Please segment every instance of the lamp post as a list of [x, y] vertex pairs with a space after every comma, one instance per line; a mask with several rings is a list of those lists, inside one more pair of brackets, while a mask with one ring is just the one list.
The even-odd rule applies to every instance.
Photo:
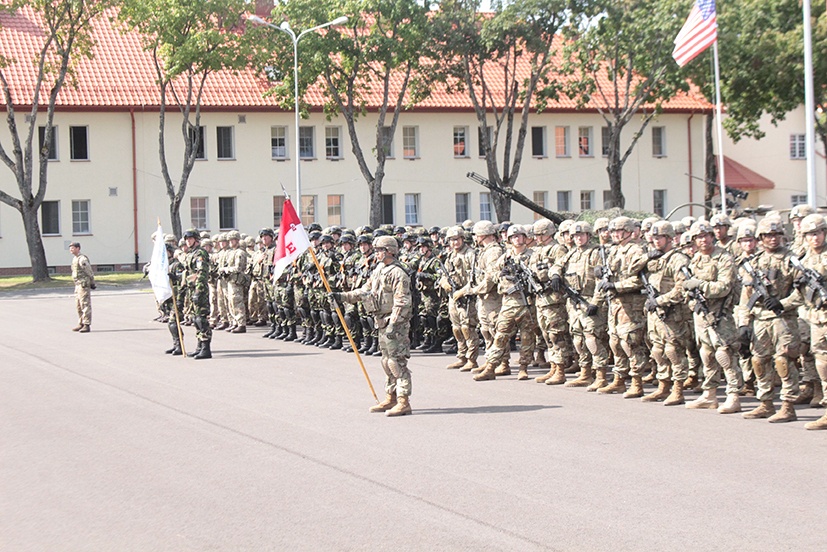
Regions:
[[283, 21], [279, 26], [266, 21], [257, 15], [250, 15], [246, 19], [253, 24], [261, 26], [267, 26], [285, 33], [289, 35], [293, 43], [294, 65], [294, 95], [295, 117], [295, 144], [296, 170], [296, 198], [299, 203], [299, 217], [301, 218], [303, 209], [301, 189], [300, 146], [299, 128], [300, 122], [299, 89], [298, 82], [298, 43], [305, 35], [319, 30], [323, 28], [342, 24], [348, 21], [348, 16], [342, 16], [330, 21], [305, 30], [296, 35], [296, 34], [287, 21]]

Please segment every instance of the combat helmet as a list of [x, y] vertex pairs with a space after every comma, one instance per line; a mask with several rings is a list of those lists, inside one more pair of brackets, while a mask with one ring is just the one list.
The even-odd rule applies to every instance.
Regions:
[[813, 213], [805, 216], [801, 223], [800, 230], [803, 234], [819, 231], [823, 231], [827, 230], [827, 220], [820, 214]]
[[399, 249], [398, 242], [394, 237], [390, 236], [381, 236], [374, 239], [373, 244], [373, 248], [384, 248], [395, 255], [398, 253]]

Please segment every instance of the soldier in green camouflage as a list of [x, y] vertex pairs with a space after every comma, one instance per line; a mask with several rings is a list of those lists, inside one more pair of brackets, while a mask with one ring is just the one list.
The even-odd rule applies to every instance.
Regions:
[[211, 347], [212, 330], [208, 321], [209, 311], [209, 284], [210, 262], [209, 255], [200, 245], [200, 236], [196, 230], [192, 229], [186, 231], [184, 235], [188, 249], [184, 262], [184, 273], [183, 281], [193, 309], [193, 321], [197, 331], [196, 336], [198, 340], [198, 345], [194, 353], [194, 359], [205, 359], [212, 358]]

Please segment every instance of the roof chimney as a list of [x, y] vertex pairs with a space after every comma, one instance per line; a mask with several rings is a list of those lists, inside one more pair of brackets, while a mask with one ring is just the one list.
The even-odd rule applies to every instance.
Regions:
[[274, 7], [274, 0], [255, 0], [255, 14], [260, 17], [269, 18]]

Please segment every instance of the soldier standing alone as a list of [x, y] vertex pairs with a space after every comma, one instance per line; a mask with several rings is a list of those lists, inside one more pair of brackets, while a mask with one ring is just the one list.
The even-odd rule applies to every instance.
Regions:
[[70, 244], [69, 249], [74, 256], [71, 264], [72, 274], [72, 278], [75, 285], [75, 289], [76, 307], [78, 315], [78, 325], [72, 330], [81, 333], [88, 333], [90, 330], [92, 310], [91, 309], [91, 295], [90, 290], [96, 288], [93, 271], [90, 263], [88, 257], [80, 252], [81, 246], [77, 241]]

